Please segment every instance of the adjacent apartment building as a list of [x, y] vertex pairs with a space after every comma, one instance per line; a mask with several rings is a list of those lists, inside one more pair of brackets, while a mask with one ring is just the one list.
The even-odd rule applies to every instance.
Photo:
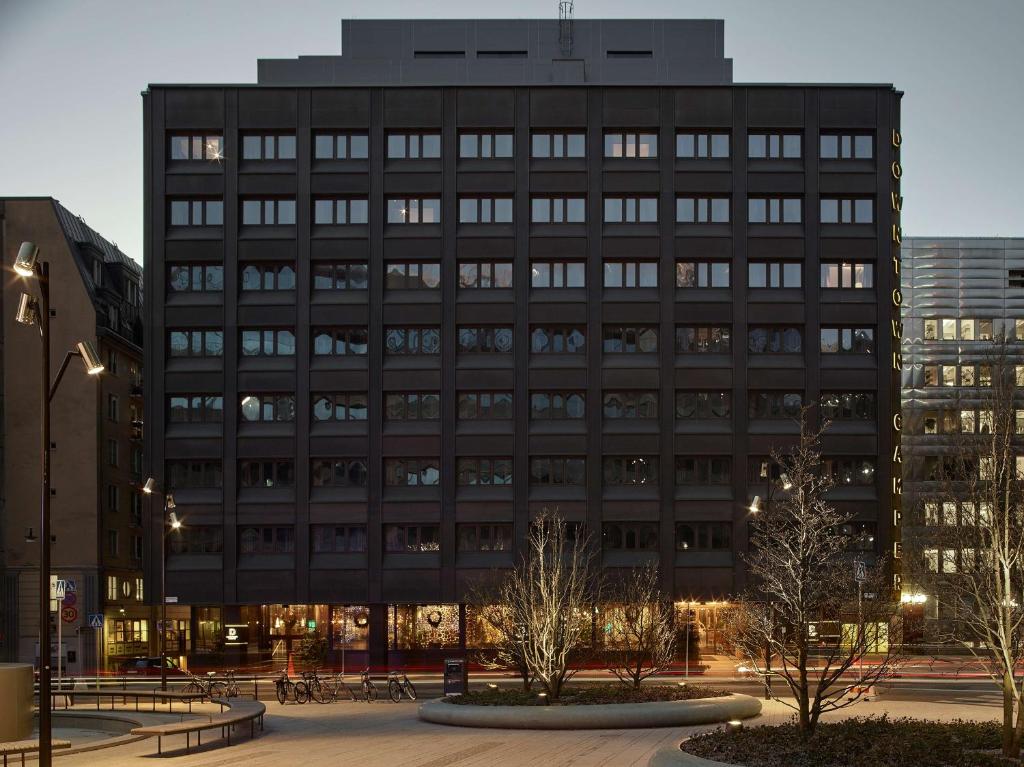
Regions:
[[[256, 85], [151, 85], [145, 93], [146, 465], [174, 496], [183, 528], [169, 533], [166, 580], [181, 653], [196, 663], [282, 661], [309, 628], [325, 632], [333, 653], [379, 664], [434, 659], [488, 643], [487, 631], [464, 601], [468, 584], [491, 570], [513, 566], [533, 514], [546, 507], [597, 533], [608, 569], [658, 563], [666, 590], [713, 646], [720, 607], [743, 586], [749, 504], [767, 491], [769, 450], [794, 439], [800, 406], [816, 402], [831, 421], [824, 464], [838, 481], [833, 500], [857, 513], [851, 531], [874, 553], [895, 553], [898, 536], [898, 325], [900, 92], [891, 85], [733, 84], [720, 21], [453, 21], [345, 21], [342, 55], [259, 61]], [[157, 503], [147, 523], [148, 584], [158, 584], [165, 521]]]
[[[142, 271], [140, 266], [56, 200], [45, 198], [0, 198], [0, 246], [4, 267], [2, 306], [3, 467], [0, 554], [0, 659], [34, 663], [39, 651], [40, 371], [41, 344], [37, 327], [18, 324], [14, 318], [22, 290], [35, 293], [11, 268], [23, 241], [34, 242], [50, 266], [51, 300], [51, 371], [55, 375], [66, 352], [82, 339], [94, 343], [107, 370], [100, 376], [86, 376], [76, 362], [69, 367], [52, 402], [52, 574], [74, 585], [50, 617], [54, 657], [57, 649], [56, 621], [61, 621], [61, 663], [68, 673], [80, 675], [150, 651], [150, 623], [143, 576], [143, 515], [138, 483], [142, 473]], [[102, 628], [91, 628], [87, 616], [103, 614]]]
[[[919, 562], [917, 579], [909, 571], [904, 606], [907, 641], [926, 643], [939, 641], [951, 606], [941, 603], [941, 578], [956, 573], [958, 551], [942, 548], [940, 531], [947, 525], [965, 524], [976, 512], [970, 499], [951, 497], [949, 482], [942, 482], [942, 460], [967, 444], [957, 435], [987, 433], [990, 423], [992, 362], [1024, 371], [1024, 265], [1024, 238], [938, 238], [916, 237], [903, 239], [902, 284], [904, 336], [903, 351], [904, 494], [910, 545], [905, 553]], [[1018, 430], [1024, 422], [1024, 411], [1017, 410]]]

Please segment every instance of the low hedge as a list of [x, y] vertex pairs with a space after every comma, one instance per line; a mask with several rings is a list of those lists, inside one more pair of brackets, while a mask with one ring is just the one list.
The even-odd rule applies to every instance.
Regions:
[[643, 685], [638, 689], [615, 683], [580, 683], [565, 685], [559, 700], [553, 700], [540, 696], [537, 689], [527, 693], [520, 688], [472, 690], [462, 695], [445, 698], [447, 702], [458, 705], [507, 706], [588, 705], [624, 703], [660, 702], [718, 697], [729, 695], [727, 691], [713, 689], [702, 684], [670, 685]]
[[999, 723], [957, 720], [945, 722], [881, 716], [820, 723], [807, 741], [802, 741], [795, 725], [746, 727], [736, 732], [717, 730], [696, 735], [681, 744], [682, 751], [707, 759], [747, 767], [894, 767], [1002, 767], [1019, 764], [1017, 760], [1007, 761], [999, 755], [1001, 730]]

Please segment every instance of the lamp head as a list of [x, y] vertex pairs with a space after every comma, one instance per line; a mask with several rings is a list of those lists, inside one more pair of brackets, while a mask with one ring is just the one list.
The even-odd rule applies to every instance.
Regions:
[[15, 320], [20, 324], [28, 326], [36, 324], [39, 318], [38, 305], [35, 299], [27, 293], [22, 292], [19, 299]]
[[181, 522], [173, 511], [169, 515], [169, 524], [172, 529], [176, 530], [181, 528]]
[[783, 472], [780, 476], [780, 480], [782, 489], [787, 491], [791, 489], [793, 485], [787, 473]]
[[23, 277], [32, 277], [35, 273], [35, 268], [38, 258], [39, 249], [34, 243], [26, 241], [21, 244], [14, 265], [14, 269], [16, 273]]
[[153, 494], [157, 487], [157, 483], [154, 477], [149, 477], [142, 488], [142, 492], [148, 495]]
[[761, 511], [761, 498], [759, 495], [755, 495], [749, 507], [749, 512], [755, 514]]
[[165, 505], [168, 510], [172, 510], [176, 508], [176, 504], [174, 498], [172, 494], [167, 494], [165, 498]]
[[97, 375], [103, 372], [104, 366], [91, 342], [87, 341], [82, 341], [77, 344], [78, 352], [82, 359], [87, 374], [92, 375]]

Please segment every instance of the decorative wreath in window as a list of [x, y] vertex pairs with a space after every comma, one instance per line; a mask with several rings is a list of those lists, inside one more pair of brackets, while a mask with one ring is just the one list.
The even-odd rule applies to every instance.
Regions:
[[426, 618], [429, 625], [433, 628], [438, 628], [442, 622], [443, 618], [442, 613], [438, 610], [435, 609], [428, 612]]
[[368, 615], [365, 613], [359, 613], [354, 619], [355, 625], [359, 628], [365, 628], [368, 624]]

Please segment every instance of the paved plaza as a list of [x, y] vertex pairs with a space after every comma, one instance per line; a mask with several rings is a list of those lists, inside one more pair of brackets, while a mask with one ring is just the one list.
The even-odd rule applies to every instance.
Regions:
[[[416, 704], [381, 702], [369, 705], [347, 701], [328, 705], [282, 705], [268, 701], [265, 733], [253, 740], [240, 734], [229, 748], [211, 734], [202, 749], [186, 754], [178, 738], [166, 739], [164, 760], [183, 767], [208, 767], [243, 764], [247, 767], [279, 767], [283, 764], [321, 765], [384, 764], [414, 767], [547, 767], [566, 765], [577, 767], [644, 767], [654, 752], [708, 726], [682, 728], [575, 731], [517, 731], [459, 728], [423, 723], [416, 718]], [[838, 715], [883, 714], [941, 719], [997, 719], [999, 710], [990, 705], [883, 700], [859, 703]], [[155, 740], [145, 740], [122, 746], [60, 757], [58, 764], [67, 767], [142, 765], [157, 759]], [[782, 723], [792, 715], [789, 709], [776, 702], [769, 702], [760, 717], [747, 723]]]

